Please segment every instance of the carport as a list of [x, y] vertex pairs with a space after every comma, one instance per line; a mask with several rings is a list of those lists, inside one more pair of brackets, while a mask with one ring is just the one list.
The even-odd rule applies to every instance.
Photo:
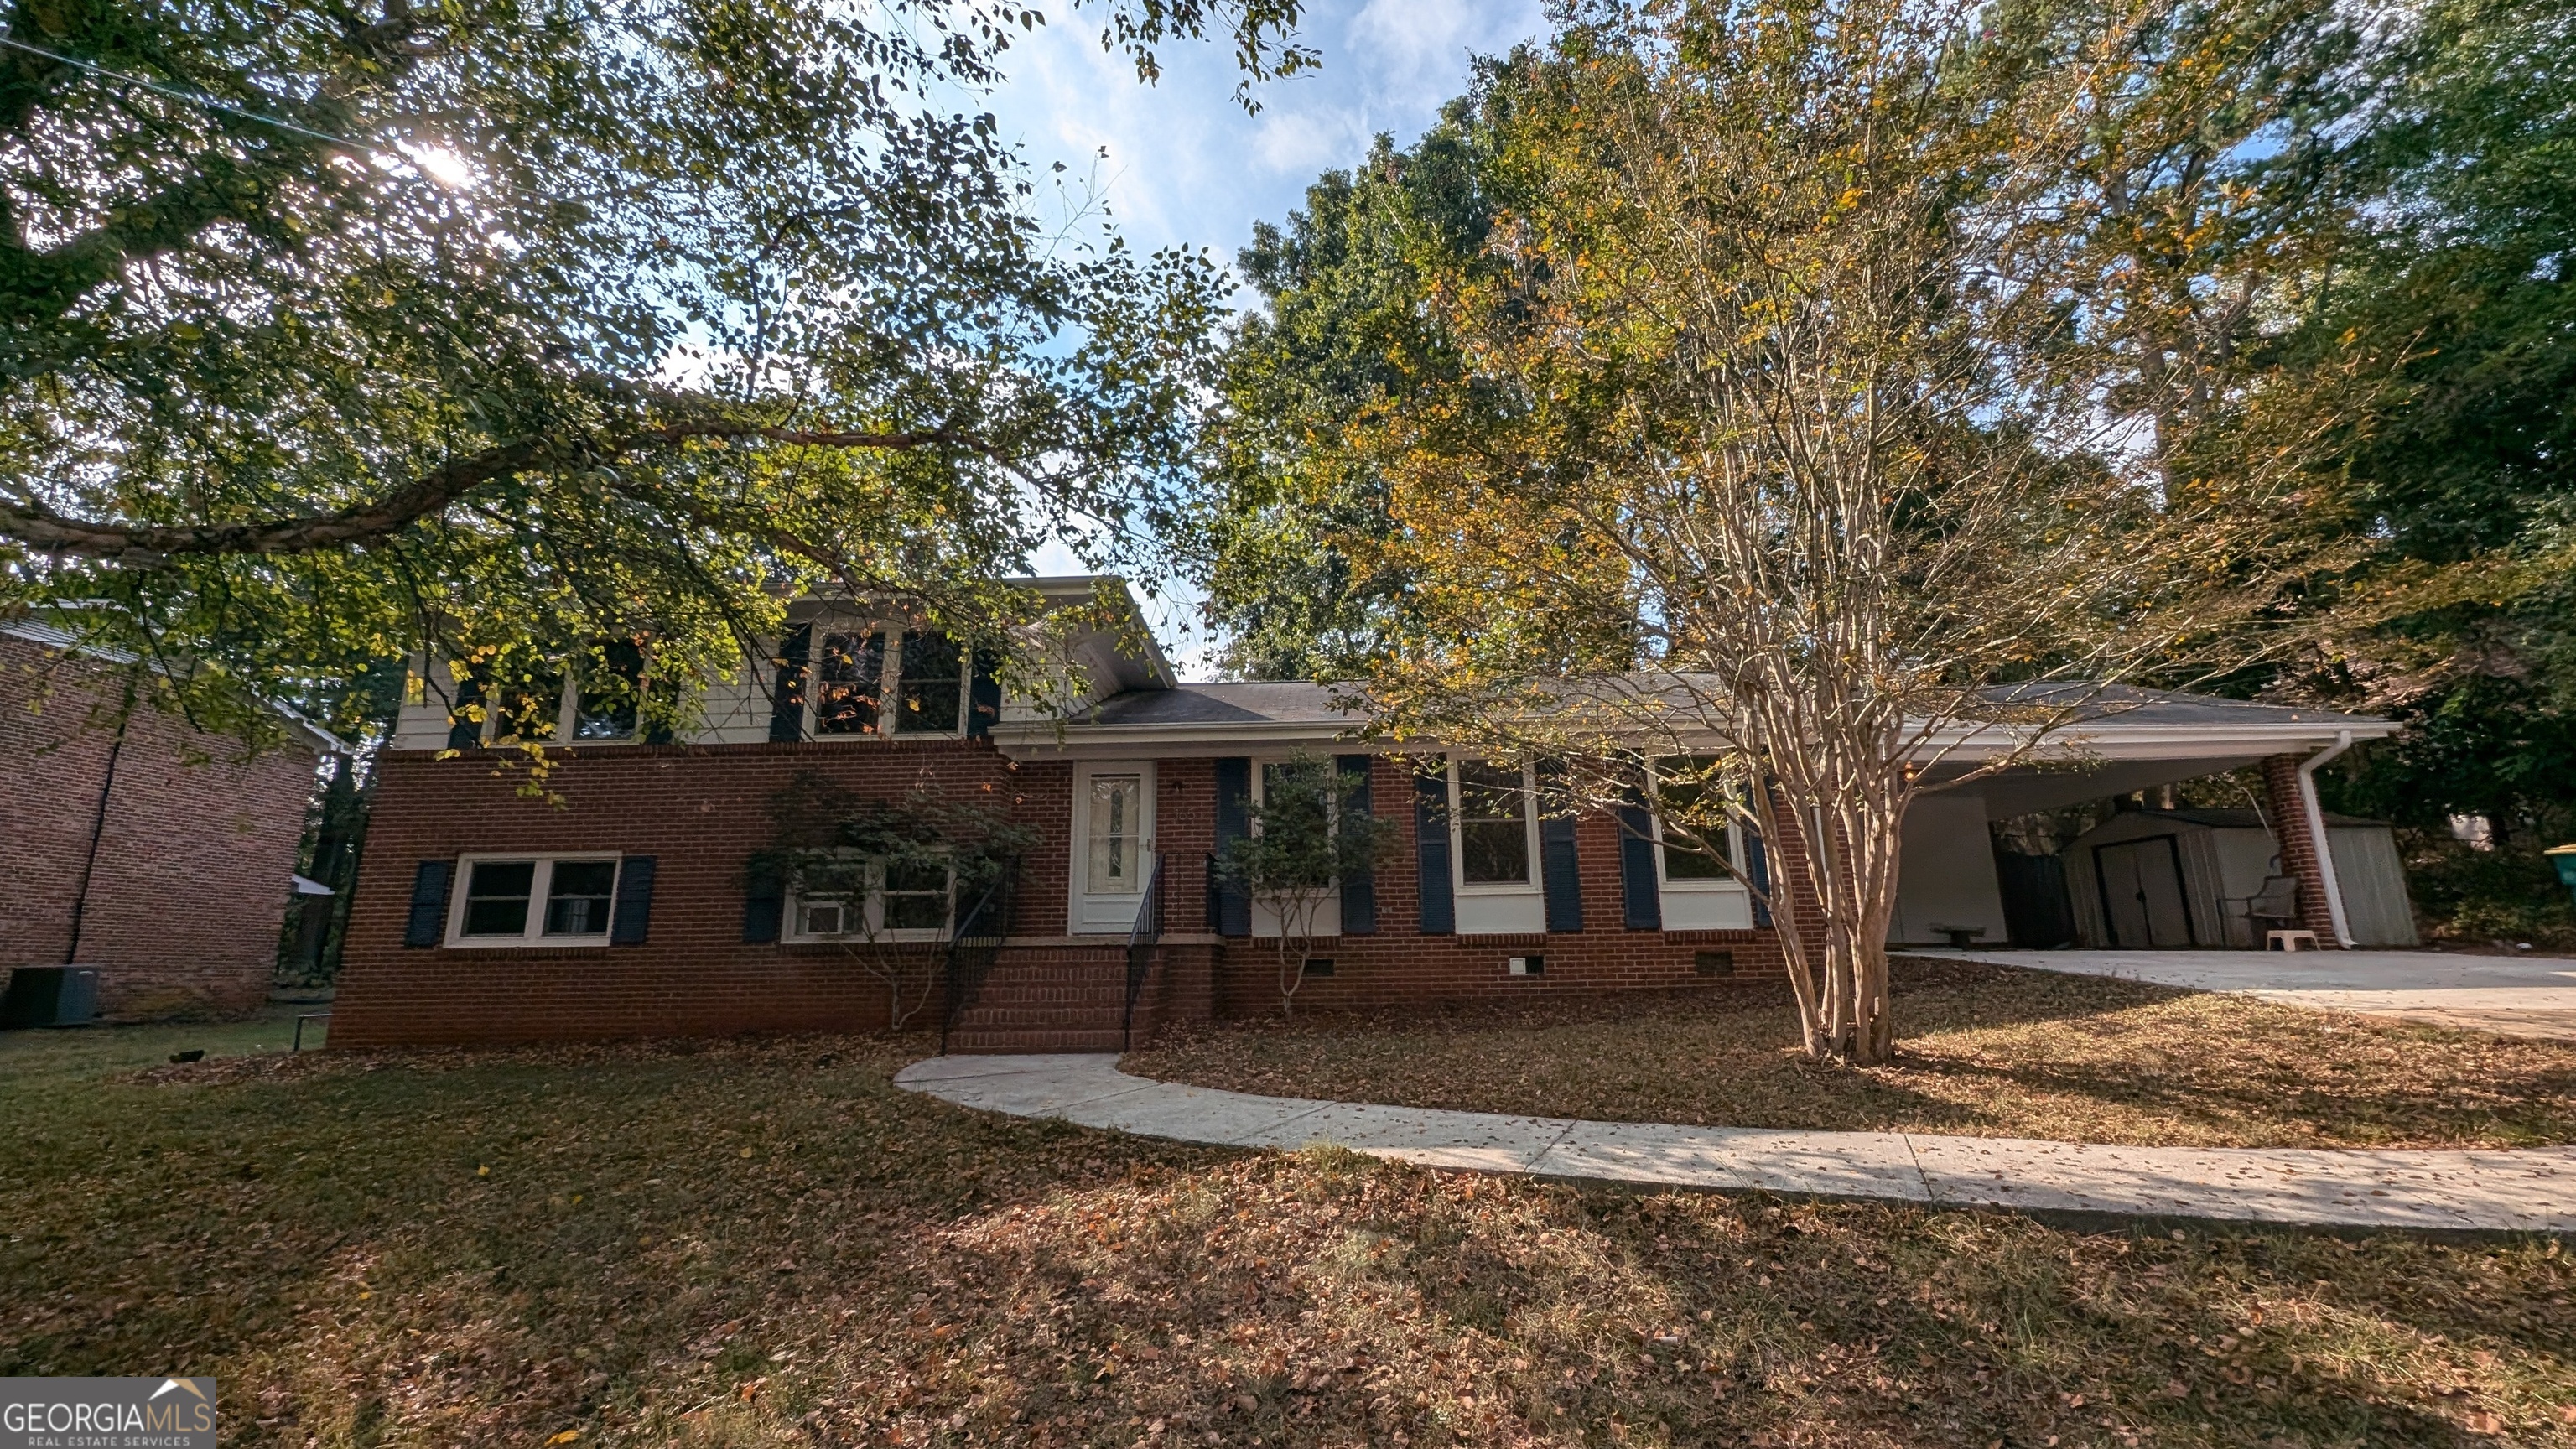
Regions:
[[[2082, 922], [2065, 906], [2049, 911], [2048, 890], [2070, 891], [2063, 861], [2047, 866], [1997, 862], [1988, 823], [2259, 765], [2265, 787], [2246, 807], [2273, 838], [2273, 872], [2293, 880], [2282, 903], [2293, 926], [2313, 931], [2322, 947], [2359, 945], [2352, 923], [2357, 913], [2370, 924], [2411, 915], [2396, 875], [2397, 900], [2388, 900], [2391, 876], [2374, 859], [2356, 871], [2338, 870], [2335, 835], [2317, 802], [2312, 772], [2357, 742], [2395, 733], [2395, 724], [2371, 717], [2116, 686], [2086, 696], [2080, 721], [2051, 735], [2034, 758], [1983, 778], [1967, 777], [2016, 745], [2007, 727], [1964, 728], [1926, 751], [1931, 792], [1919, 801], [1907, 819], [1891, 943], [2061, 946], [2083, 938]], [[2205, 944], [2248, 944], [2213, 928]], [[2358, 889], [2368, 900], [2361, 912], [2348, 908], [2347, 896]], [[2021, 697], [2045, 703], [2046, 692], [2034, 689]]]

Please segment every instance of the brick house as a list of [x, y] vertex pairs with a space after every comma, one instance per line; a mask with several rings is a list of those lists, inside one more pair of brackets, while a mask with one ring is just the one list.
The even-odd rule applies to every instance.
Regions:
[[[1037, 842], [1020, 857], [1007, 923], [989, 930], [966, 902], [935, 899], [917, 923], [936, 942], [961, 918], [989, 942], [990, 972], [950, 1033], [954, 1050], [1113, 1049], [1127, 1038], [1131, 947], [1145, 918], [1133, 1023], [1138, 1040], [1164, 1022], [1275, 1011], [1274, 919], [1212, 885], [1210, 860], [1263, 788], [1265, 762], [1330, 754], [1395, 842], [1372, 876], [1340, 884], [1329, 970], [1301, 985], [1301, 1010], [1498, 996], [1667, 989], [1778, 973], [1776, 933], [1743, 886], [1667, 853], [1642, 811], [1545, 819], [1522, 772], [1357, 739], [1320, 684], [1179, 682], [1138, 628], [1073, 635], [1038, 675], [1058, 692], [1045, 703], [1008, 697], [955, 649], [825, 600], [798, 603], [771, 655], [709, 694], [699, 726], [660, 743], [636, 739], [632, 717], [592, 716], [575, 681], [547, 729], [570, 744], [536, 800], [507, 758], [478, 749], [499, 726], [452, 702], [474, 693], [424, 660], [421, 690], [379, 761], [369, 847], [349, 919], [333, 1046], [882, 1028], [889, 1006], [833, 928], [859, 909], [881, 924], [921, 905], [890, 881], [861, 903], [785, 900], [747, 867], [772, 837], [772, 802], [801, 780], [884, 801], [919, 795], [1004, 808]], [[2377, 720], [2192, 697], [2135, 695], [2081, 733], [2090, 770], [2017, 770], [1930, 797], [1909, 819], [1895, 939], [1930, 943], [1957, 932], [1995, 944], [2007, 936], [1987, 821], [2266, 761], [2287, 859], [2307, 862], [2314, 797], [2301, 761], [2391, 728]], [[2331, 881], [2311, 866], [2299, 909], [2332, 942]], [[1738, 836], [1728, 850], [1759, 878], [1782, 848]], [[1093, 579], [1034, 580], [1053, 599], [1089, 597]]]
[[85, 964], [99, 969], [99, 1007], [108, 1019], [244, 1014], [261, 1006], [268, 992], [319, 756], [347, 754], [337, 739], [284, 710], [288, 745], [250, 754], [239, 739], [209, 733], [145, 703], [123, 709], [137, 661], [81, 648], [73, 636], [36, 620], [0, 624], [0, 842], [0, 968]]

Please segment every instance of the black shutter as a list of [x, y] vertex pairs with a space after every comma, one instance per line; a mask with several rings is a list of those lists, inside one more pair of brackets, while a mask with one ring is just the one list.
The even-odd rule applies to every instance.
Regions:
[[480, 746], [489, 709], [477, 709], [469, 716], [469, 708], [485, 705], [486, 697], [484, 682], [478, 674], [469, 672], [464, 679], [457, 681], [453, 705], [450, 712], [451, 722], [447, 745], [450, 750], [469, 750]]
[[[1756, 928], [1767, 928], [1773, 925], [1772, 913], [1769, 904], [1762, 898], [1770, 892], [1770, 878], [1767, 866], [1767, 855], [1764, 840], [1749, 822], [1741, 833], [1746, 852], [1745, 871], [1752, 888], [1757, 892], [1752, 901], [1752, 918]], [[1747, 801], [1751, 804], [1751, 794], [1748, 786]]]
[[968, 737], [986, 737], [997, 722], [1002, 695], [998, 674], [999, 658], [994, 650], [979, 648], [973, 652], [969, 694], [969, 706], [965, 730]]
[[[1341, 804], [1351, 833], [1365, 832], [1373, 815], [1370, 781], [1371, 758], [1366, 755], [1344, 755], [1335, 757], [1343, 788]], [[1373, 870], [1345, 874], [1340, 883], [1341, 933], [1347, 935], [1372, 935], [1377, 928]]]
[[[1249, 804], [1251, 788], [1251, 760], [1247, 757], [1225, 757], [1214, 760], [1217, 801], [1215, 819], [1216, 865], [1221, 867], [1231, 842], [1249, 835]], [[1249, 893], [1237, 883], [1219, 877], [1212, 896], [1216, 907], [1215, 929], [1220, 936], [1247, 937], [1251, 936], [1251, 901]]]
[[610, 936], [610, 945], [642, 944], [647, 940], [657, 862], [654, 856], [628, 856], [623, 859], [616, 881]]
[[771, 742], [796, 742], [804, 739], [805, 687], [812, 635], [811, 623], [797, 626], [782, 641], [773, 683], [773, 708], [769, 736]]
[[784, 904], [784, 884], [776, 870], [756, 865], [748, 873], [741, 941], [756, 944], [775, 943], [780, 939]]
[[1632, 803], [1619, 806], [1616, 813], [1621, 833], [1620, 853], [1625, 927], [1632, 930], [1660, 930], [1662, 925], [1656, 863], [1656, 849], [1650, 812], [1641, 804]]
[[1414, 799], [1419, 890], [1419, 933], [1426, 935], [1451, 935], [1456, 931], [1450, 847], [1447, 781], [1445, 770], [1437, 774], [1416, 774]]
[[1550, 811], [1545, 782], [1553, 772], [1541, 770], [1541, 790], [1536, 805], [1543, 812], [1539, 821], [1540, 859], [1547, 929], [1551, 933], [1579, 933], [1584, 929], [1575, 818], [1569, 808]]
[[447, 860], [425, 860], [418, 863], [403, 943], [406, 948], [427, 948], [439, 945], [444, 935], [450, 889], [455, 863]]

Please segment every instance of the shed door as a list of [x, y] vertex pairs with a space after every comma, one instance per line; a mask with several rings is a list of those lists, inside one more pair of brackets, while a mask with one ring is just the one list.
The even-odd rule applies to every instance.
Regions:
[[2112, 945], [2127, 948], [2179, 948], [2194, 945], [2181, 886], [2177, 846], [2173, 836], [2158, 837], [2096, 848], [2096, 860]]

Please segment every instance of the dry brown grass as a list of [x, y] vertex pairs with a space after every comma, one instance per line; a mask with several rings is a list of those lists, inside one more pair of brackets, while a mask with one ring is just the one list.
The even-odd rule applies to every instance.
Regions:
[[1128, 1070], [1163, 1079], [1260, 1093], [1585, 1119], [1758, 1127], [1904, 1131], [2150, 1145], [2442, 1147], [2543, 1145], [2576, 1142], [2576, 1043], [2513, 1040], [2124, 981], [1921, 958], [1900, 958], [1895, 967], [1899, 1057], [1886, 1067], [1855, 1071], [1818, 1066], [1802, 1057], [1784, 984], [1698, 994], [1249, 1021], [1172, 1039], [1128, 1058]]
[[2560, 1244], [2141, 1224], [2064, 1226], [2003, 1214], [1603, 1190], [1421, 1171], [1330, 1152], [1227, 1154], [962, 1111], [890, 1086], [919, 1043], [836, 1040], [457, 1053], [133, 1071], [180, 1046], [237, 1044], [202, 1027], [1, 1040], [0, 1374], [214, 1373], [228, 1445], [1586, 1445], [2083, 1446], [2576, 1445], [2576, 1274]]

